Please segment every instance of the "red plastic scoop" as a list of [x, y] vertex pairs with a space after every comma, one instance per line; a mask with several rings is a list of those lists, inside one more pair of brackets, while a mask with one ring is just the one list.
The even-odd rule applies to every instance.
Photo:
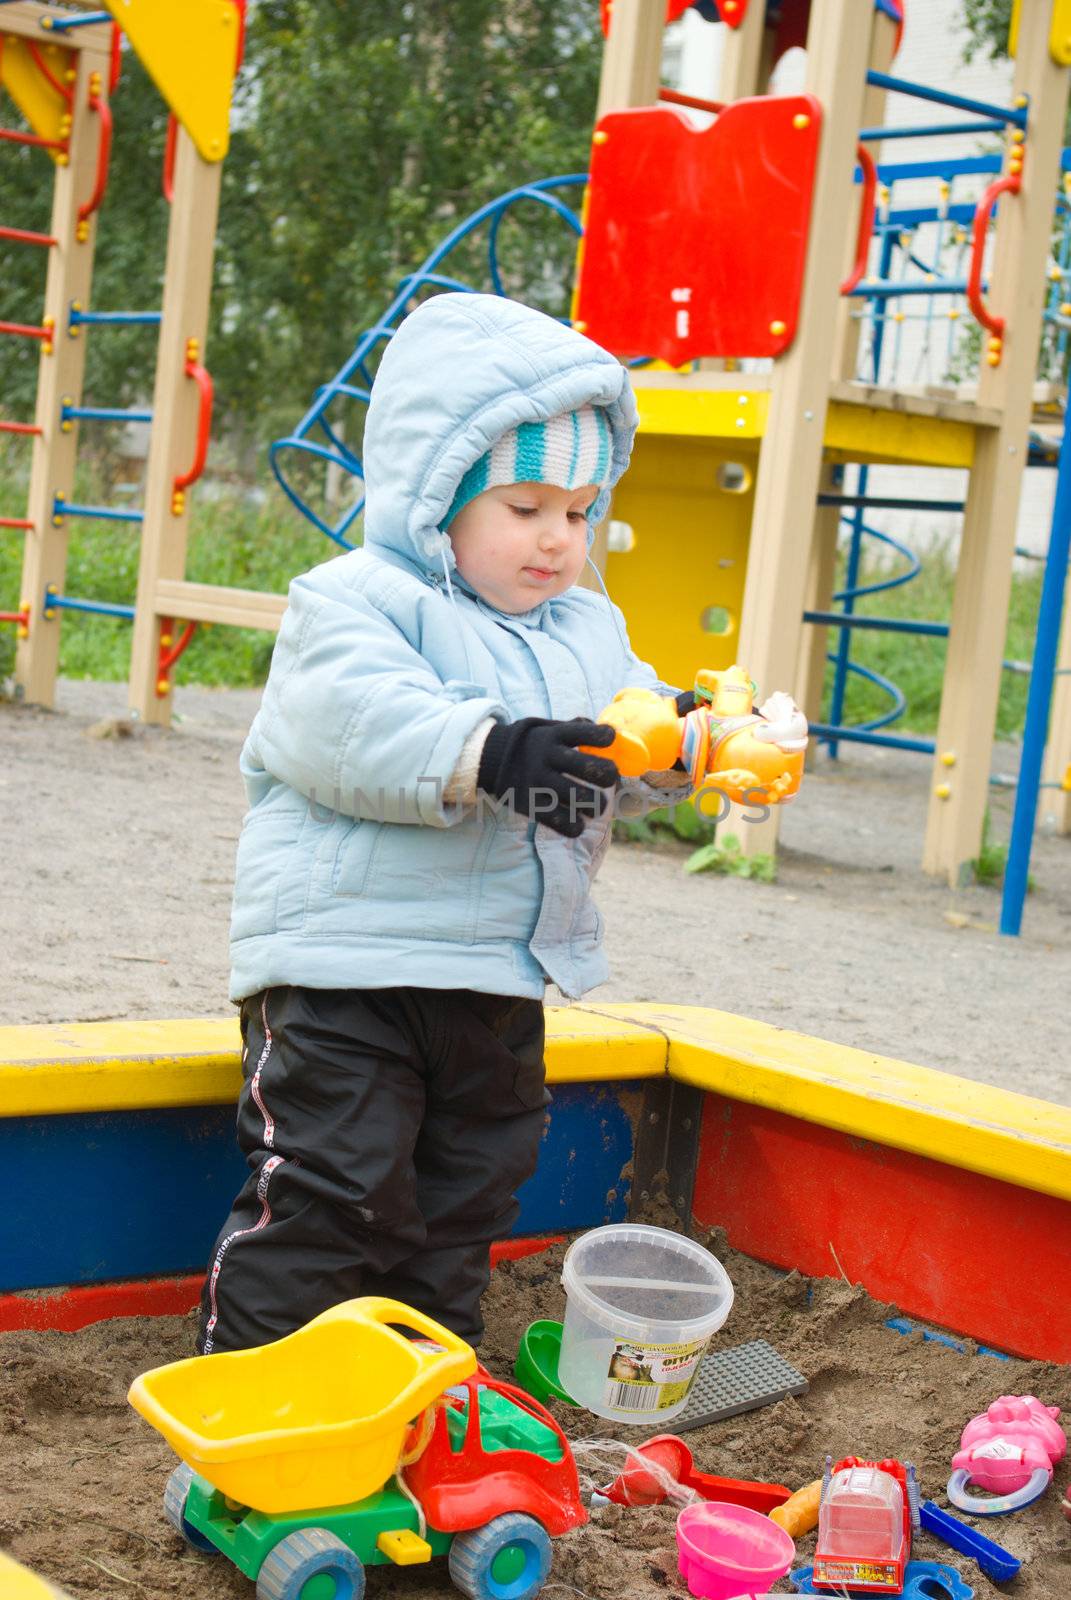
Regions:
[[[674, 1435], [658, 1435], [638, 1446], [635, 1453], [653, 1466], [659, 1468], [683, 1487], [694, 1490], [705, 1500], [718, 1501], [744, 1506], [763, 1514], [788, 1500], [792, 1491], [784, 1485], [728, 1478], [699, 1472], [695, 1469], [691, 1451], [681, 1438]], [[632, 1506], [647, 1506], [660, 1503], [666, 1498], [666, 1490], [655, 1473], [646, 1471], [633, 1458], [625, 1469], [602, 1494], [614, 1503]]]

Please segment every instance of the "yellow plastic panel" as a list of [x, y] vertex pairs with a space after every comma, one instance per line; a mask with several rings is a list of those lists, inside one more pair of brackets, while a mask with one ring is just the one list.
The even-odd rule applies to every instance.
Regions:
[[1066, 67], [1071, 65], [1071, 0], [1053, 0], [1053, 11], [1049, 43], [1050, 55], [1056, 64]]
[[[635, 541], [632, 550], [607, 555], [606, 578], [608, 590], [625, 614], [633, 647], [668, 683], [690, 687], [698, 667], [726, 668], [736, 660], [754, 493], [753, 481], [757, 457], [755, 439], [742, 432], [727, 439], [669, 437], [640, 431], [629, 471], [615, 493], [612, 517], [631, 527]], [[742, 484], [740, 493], [719, 487], [719, 472], [723, 482]]]
[[1071, 1109], [1006, 1090], [711, 1009], [638, 1003], [619, 1008], [625, 1016], [662, 1028], [670, 1042], [670, 1077], [718, 1094], [1060, 1198], [1071, 1199]]
[[[33, 59], [29, 41], [19, 36], [3, 34], [2, 11], [0, 11], [0, 37], [3, 46], [0, 52], [0, 83], [7, 91], [37, 136], [52, 140], [65, 138], [69, 129], [62, 121], [69, 111], [68, 103], [52, 85]], [[38, 56], [58, 83], [66, 83], [66, 73], [74, 68], [74, 52], [43, 39], [33, 44]], [[50, 150], [48, 154], [57, 162], [62, 152]]]
[[[178, 1020], [0, 1027], [0, 1116], [50, 1115], [88, 1111], [234, 1103], [242, 1082], [239, 1027], [237, 1017], [218, 1021]], [[547, 1008], [546, 1076], [551, 1083], [642, 1079], [666, 1073], [667, 1046], [660, 1033], [619, 1017], [605, 1018], [563, 1007]]]
[[236, 66], [240, 16], [233, 0], [183, 0], [181, 5], [162, 5], [159, 0], [107, 0], [109, 10], [123, 29], [166, 103], [190, 136], [199, 154], [206, 162], [218, 162], [226, 156], [229, 140], [229, 113]]
[[928, 466], [970, 468], [974, 458], [975, 428], [968, 422], [831, 400], [827, 414], [824, 439], [827, 459], [836, 462], [902, 462]]
[[403, 1529], [380, 1532], [377, 1538], [377, 1547], [394, 1565], [405, 1566], [426, 1563], [432, 1558], [432, 1546], [411, 1529]]
[[[1055, 63], [1061, 66], [1071, 66], [1071, 0], [1052, 0], [1053, 8], [1049, 44], [1050, 55]], [[1022, 0], [1013, 0], [1009, 31], [1008, 52], [1013, 59], [1017, 56], [1018, 34]]]
[[0, 1593], [4, 1600], [67, 1600], [62, 1593], [0, 1551]]

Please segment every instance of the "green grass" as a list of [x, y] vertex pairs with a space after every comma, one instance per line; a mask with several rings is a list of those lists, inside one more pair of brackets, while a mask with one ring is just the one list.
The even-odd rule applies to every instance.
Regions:
[[[894, 728], [924, 734], [936, 732], [947, 642], [929, 637], [855, 630], [852, 641], [852, 659], [896, 682], [907, 696], [907, 709]], [[861, 601], [859, 613], [917, 620], [948, 621], [951, 612], [954, 566], [948, 550], [939, 548], [925, 558], [921, 572], [911, 583]], [[1032, 571], [1013, 574], [1004, 657], [1028, 662], [1032, 657], [1041, 586], [1042, 563]], [[1021, 674], [1003, 673], [997, 720], [997, 737], [1012, 738], [1022, 733], [1029, 679]], [[854, 672], [849, 676], [843, 721], [851, 724], [870, 720], [890, 709], [889, 697]], [[865, 568], [861, 581], [869, 583], [900, 569], [872, 564]], [[829, 720], [832, 671], [828, 671], [821, 719]], [[836, 629], [827, 634], [827, 650], [836, 649]], [[844, 582], [842, 572], [838, 573], [838, 587]]]
[[[283, 593], [292, 577], [336, 553], [337, 547], [302, 521], [273, 488], [265, 505], [257, 506], [237, 494], [215, 500], [193, 499], [186, 575], [191, 581]], [[81, 519], [70, 519], [66, 594], [122, 604], [132, 603], [136, 588], [140, 530], [136, 526]], [[264, 683], [275, 638], [266, 631], [215, 626], [198, 628], [174, 675], [179, 683], [252, 687]], [[123, 620], [67, 613], [62, 616], [60, 671], [66, 677], [119, 681], [126, 679], [129, 665], [130, 624]], [[16, 609], [19, 600], [23, 535], [0, 530], [0, 610]], [[25, 475], [11, 452], [7, 463], [0, 457], [0, 515], [25, 515]], [[87, 503], [138, 504], [138, 496], [121, 497], [86, 472], [76, 485], [75, 498]]]

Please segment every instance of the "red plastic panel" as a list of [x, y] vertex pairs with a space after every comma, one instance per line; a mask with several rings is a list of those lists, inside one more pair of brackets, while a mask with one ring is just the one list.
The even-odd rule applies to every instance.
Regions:
[[747, 98], [730, 105], [708, 128], [698, 128], [687, 114], [667, 105], [627, 110], [606, 115], [596, 127], [575, 317], [588, 335], [619, 356], [655, 356], [675, 366], [701, 356], [778, 356], [791, 344], [795, 331], [804, 269], [822, 109], [813, 96]]
[[784, 1114], [708, 1094], [704, 1110], [693, 1210], [701, 1225], [724, 1227], [733, 1246], [762, 1260], [816, 1277], [839, 1276], [831, 1245], [847, 1276], [880, 1300], [892, 1301], [904, 1312], [1021, 1356], [1063, 1362], [1071, 1361], [1071, 1203], [932, 1160], [827, 1129]]
[[[184, 1314], [197, 1305], [204, 1278], [202, 1273], [177, 1277], [114, 1281], [47, 1291], [38, 1290], [0, 1295], [0, 1332], [21, 1329], [57, 1329], [71, 1332], [101, 1320], [117, 1317]], [[492, 1266], [503, 1260], [516, 1260], [540, 1252], [564, 1240], [562, 1235], [510, 1239], [491, 1245]]]
[[[719, 21], [723, 19], [731, 28], [738, 28], [747, 14], [749, 0], [716, 0]], [[673, 23], [698, 0], [667, 0], [666, 11], [666, 24]], [[610, 15], [613, 0], [600, 0], [601, 22], [603, 34], [608, 36]], [[709, 0], [707, 5], [700, 7], [704, 14], [712, 9]]]

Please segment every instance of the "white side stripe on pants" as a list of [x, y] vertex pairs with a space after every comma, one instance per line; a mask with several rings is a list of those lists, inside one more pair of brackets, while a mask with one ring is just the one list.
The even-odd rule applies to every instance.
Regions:
[[261, 1215], [251, 1227], [235, 1230], [221, 1241], [212, 1266], [209, 1281], [209, 1294], [211, 1313], [206, 1325], [203, 1349], [205, 1356], [212, 1351], [214, 1330], [218, 1320], [218, 1308], [216, 1294], [217, 1284], [224, 1258], [231, 1245], [241, 1237], [254, 1233], [264, 1227], [271, 1218], [271, 1208], [268, 1198], [268, 1190], [272, 1174], [283, 1161], [281, 1156], [271, 1156], [264, 1162], [259, 1175], [256, 1194], [262, 1205]]

